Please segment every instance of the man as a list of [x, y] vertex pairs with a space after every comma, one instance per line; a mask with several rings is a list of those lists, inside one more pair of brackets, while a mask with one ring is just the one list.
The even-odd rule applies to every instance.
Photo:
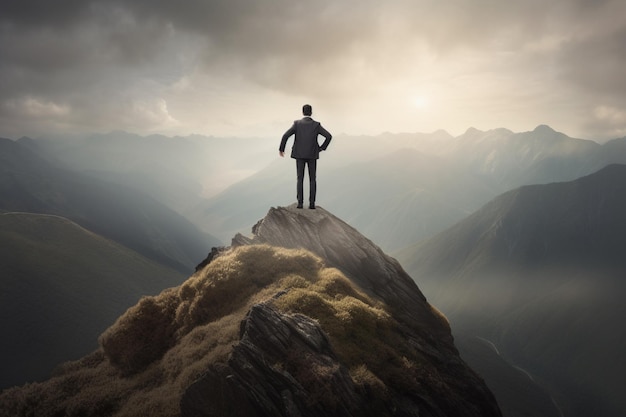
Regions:
[[[282, 138], [279, 149], [280, 156], [284, 158], [284, 153], [287, 141], [291, 135], [295, 135], [294, 143], [292, 148], [291, 157], [296, 159], [297, 171], [297, 208], [303, 208], [303, 185], [305, 166], [308, 166], [308, 172], [310, 185], [309, 192], [309, 209], [315, 209], [316, 189], [316, 171], [317, 159], [319, 159], [319, 152], [326, 150], [331, 140], [332, 136], [327, 130], [322, 127], [320, 123], [312, 119], [312, 107], [306, 103], [302, 109], [304, 117], [302, 119], [294, 121], [293, 125], [286, 131]], [[321, 147], [318, 143], [318, 134], [326, 138]]]

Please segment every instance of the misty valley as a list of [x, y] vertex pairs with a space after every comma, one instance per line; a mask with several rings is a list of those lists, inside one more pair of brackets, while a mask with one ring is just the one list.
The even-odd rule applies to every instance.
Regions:
[[[626, 315], [626, 137], [601, 143], [570, 137], [543, 125], [527, 132], [470, 129], [455, 138], [444, 131], [363, 136], [337, 135], [318, 163], [318, 210], [295, 210], [295, 170], [292, 162], [278, 157], [278, 138], [243, 138], [142, 136], [121, 132], [80, 137], [0, 139], [0, 322], [1, 330], [0, 415], [28, 415], [46, 407], [62, 415], [131, 415], [147, 403], [155, 415], [233, 415], [232, 404], [240, 404], [242, 415], [288, 415], [289, 403], [303, 415], [418, 415], [616, 417], [626, 415], [626, 329], [621, 322]], [[267, 334], [289, 335], [278, 348]], [[251, 380], [264, 389], [251, 400]], [[244, 363], [258, 364], [248, 374]], [[320, 370], [304, 376], [302, 368]]]

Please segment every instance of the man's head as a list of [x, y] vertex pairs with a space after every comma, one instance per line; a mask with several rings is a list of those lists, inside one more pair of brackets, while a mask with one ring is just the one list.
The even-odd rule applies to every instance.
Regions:
[[303, 115], [306, 116], [311, 116], [312, 114], [312, 109], [311, 105], [307, 104], [305, 104], [302, 109]]

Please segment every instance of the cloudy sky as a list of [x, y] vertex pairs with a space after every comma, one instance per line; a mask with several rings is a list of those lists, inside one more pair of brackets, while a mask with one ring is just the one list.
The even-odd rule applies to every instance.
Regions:
[[384, 132], [429, 132], [443, 128], [455, 136], [472, 126], [482, 130], [501, 127], [524, 132], [544, 123], [571, 136], [600, 140], [626, 136], [626, 0], [389, 0], [180, 0], [24, 0], [0, 2], [0, 136], [11, 137], [124, 130], [136, 133], [193, 134], [277, 137], [284, 132], [306, 101], [314, 106], [314, 114], [332, 133], [373, 134]]

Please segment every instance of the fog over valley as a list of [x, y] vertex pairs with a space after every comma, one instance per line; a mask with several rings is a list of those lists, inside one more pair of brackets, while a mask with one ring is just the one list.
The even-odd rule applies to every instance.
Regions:
[[[529, 409], [539, 415], [578, 415], [600, 409], [604, 415], [620, 415], [621, 369], [612, 365], [622, 355], [625, 336], [613, 318], [622, 316], [620, 298], [624, 268], [621, 251], [626, 243], [621, 204], [626, 156], [626, 137], [602, 143], [570, 137], [542, 124], [529, 132], [515, 132], [502, 128], [486, 131], [471, 129], [456, 137], [443, 131], [369, 136], [338, 135], [319, 161], [318, 204], [337, 215], [389, 253], [395, 254], [431, 303], [447, 315], [463, 356], [486, 378], [507, 416]], [[130, 249], [143, 259], [188, 275], [212, 247], [229, 244], [238, 232], [245, 236], [270, 207], [289, 206], [295, 201], [295, 175], [292, 161], [278, 157], [277, 139], [241, 138], [142, 136], [117, 131], [104, 135], [47, 139], [2, 139], [3, 180], [2, 211], [54, 214]], [[20, 381], [19, 365], [7, 386], [46, 376], [55, 363]], [[548, 318], [557, 326], [577, 329], [555, 341], [556, 329], [537, 327]], [[522, 396], [500, 391], [499, 387], [525, 385]], [[98, 316], [99, 323], [111, 322], [120, 309]], [[42, 236], [41, 223], [31, 223], [28, 233]], [[542, 381], [523, 379], [516, 366]], [[32, 254], [24, 253], [24, 262], [39, 266]], [[586, 358], [572, 362], [556, 361], [551, 351], [561, 358]], [[492, 365], [496, 350], [502, 363], [496, 369]], [[41, 283], [31, 280], [31, 291], [39, 292]], [[13, 261], [3, 268], [23, 268]], [[25, 307], [6, 303], [5, 308], [18, 309]], [[118, 285], [107, 278], [101, 278], [106, 285]], [[23, 277], [35, 273], [20, 269]], [[82, 257], [82, 250], [74, 249], [75, 256]], [[586, 391], [586, 400], [575, 399]], [[106, 329], [101, 323], [95, 334]], [[180, 283], [180, 274], [171, 277]]]

